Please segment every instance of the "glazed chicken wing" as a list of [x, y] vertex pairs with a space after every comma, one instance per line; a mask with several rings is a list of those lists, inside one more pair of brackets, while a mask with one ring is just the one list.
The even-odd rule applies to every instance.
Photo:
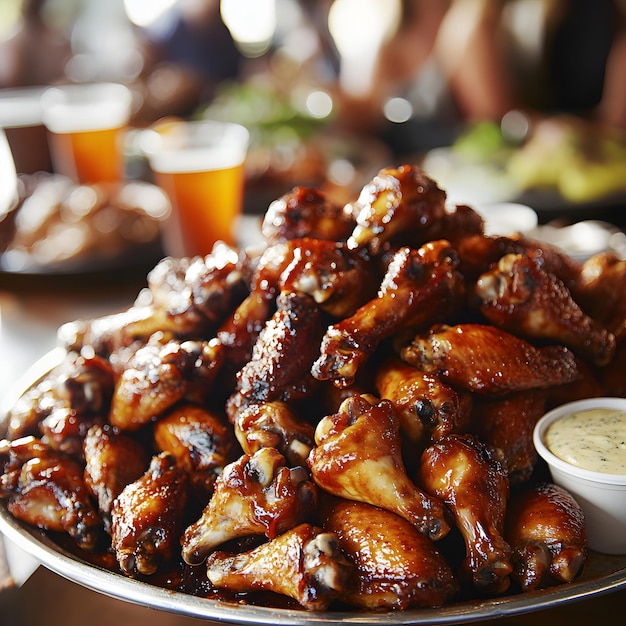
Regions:
[[116, 382], [109, 419], [112, 425], [123, 430], [135, 430], [155, 419], [181, 399], [198, 400], [204, 399], [208, 393], [221, 363], [220, 356], [211, 342], [202, 342], [169, 340], [154, 334], [149, 343], [142, 347], [134, 354], [126, 368]]
[[522, 339], [495, 327], [481, 324], [460, 324], [455, 326], [440, 325], [421, 335], [416, 335], [412, 341], [401, 349], [401, 359], [426, 373], [438, 375], [449, 384], [472, 392], [486, 394], [499, 394], [536, 388], [543, 388], [573, 382], [579, 375], [574, 354], [562, 346], [537, 347]]
[[102, 534], [102, 522], [90, 498], [84, 480], [82, 466], [67, 455], [56, 451], [31, 435], [11, 442], [7, 440], [0, 441], [0, 466], [2, 473], [0, 480], [0, 496], [6, 500], [8, 511], [18, 519], [38, 528], [68, 533], [80, 548], [90, 551], [95, 548]]
[[584, 313], [562, 281], [544, 271], [537, 262], [523, 255], [508, 254], [501, 258], [495, 268], [479, 277], [474, 289], [480, 311], [493, 324], [517, 335], [531, 339], [549, 340], [564, 345], [597, 366], [607, 365], [615, 352], [615, 337]]
[[307, 523], [303, 523], [268, 542], [248, 552], [236, 554], [216, 552], [209, 557], [207, 563], [207, 574], [210, 581], [215, 587], [224, 587], [237, 592], [268, 591], [294, 598], [304, 609], [312, 611], [325, 611], [346, 585], [351, 566], [339, 549], [336, 536]]
[[613, 333], [618, 341], [622, 340], [626, 334], [626, 300], [623, 296], [626, 289], [626, 260], [619, 258], [615, 253], [607, 252], [597, 254], [588, 259], [583, 265], [574, 292], [576, 299], [585, 311], [599, 324]]
[[176, 459], [178, 465], [188, 474], [192, 488], [198, 498], [207, 498], [212, 493], [215, 481], [227, 463], [231, 461], [231, 456], [237, 448], [232, 429], [225, 418], [201, 406], [183, 402], [175, 407], [154, 424], [153, 434], [156, 447], [159, 451], [171, 453]]
[[79, 320], [63, 325], [58, 331], [59, 343], [68, 349], [78, 351], [85, 346], [91, 346], [98, 355], [106, 356], [138, 340], [145, 343], [154, 332], [166, 332], [179, 339], [206, 339], [247, 293], [248, 259], [238, 251], [219, 242], [208, 256], [175, 259], [167, 256], [148, 274], [148, 288], [140, 293], [134, 305], [125, 311], [90, 320]]
[[184, 527], [184, 511], [187, 499], [187, 474], [177, 466], [174, 456], [168, 453], [162, 453], [153, 457], [147, 470], [141, 477], [126, 486], [114, 501], [111, 513], [111, 531], [112, 547], [121, 570], [128, 576], [147, 575], [154, 574], [162, 564], [167, 563], [178, 554], [179, 541]]
[[88, 431], [83, 444], [83, 452], [85, 461], [84, 480], [87, 487], [96, 500], [107, 531], [110, 531], [110, 515], [114, 500], [128, 484], [138, 479], [146, 470], [149, 459], [144, 447], [139, 442], [127, 435], [119, 432], [108, 425], [94, 425]]
[[499, 449], [503, 452], [504, 461], [511, 485], [518, 485], [528, 480], [532, 474], [538, 459], [537, 453], [533, 443], [533, 429], [539, 418], [545, 413], [548, 393], [545, 389], [532, 389], [526, 391], [507, 394], [499, 397], [479, 396], [474, 397], [470, 430], [483, 442]]
[[312, 373], [318, 380], [331, 380], [338, 386], [349, 386], [354, 380], [360, 367], [371, 355], [381, 342], [401, 330], [428, 324], [434, 319], [443, 319], [458, 308], [463, 296], [462, 276], [456, 272], [456, 256], [446, 240], [429, 243], [419, 249], [401, 248], [394, 256], [383, 279], [377, 297], [360, 307], [355, 314], [340, 321], [327, 329], [321, 344], [320, 355], [313, 365]]
[[405, 363], [396, 357], [390, 357], [377, 369], [375, 382], [378, 394], [381, 399], [387, 399], [391, 401], [400, 419], [400, 426], [403, 433], [412, 443], [426, 443], [438, 439], [451, 432], [462, 432], [469, 422], [471, 403], [471, 394], [457, 392], [436, 377], [425, 373]]
[[391, 511], [406, 519], [435, 541], [445, 536], [449, 530], [444, 514], [444, 507], [437, 498], [426, 494], [411, 481], [406, 472], [401, 452], [400, 421], [389, 401], [378, 402], [376, 398], [363, 396], [352, 396], [343, 403], [336, 414], [324, 418], [318, 423], [315, 434], [316, 444], [309, 455], [308, 462], [313, 479], [321, 489], [333, 495], [356, 501], [368, 503]]
[[432, 541], [406, 520], [391, 512], [369, 504], [341, 499], [332, 499], [329, 506], [325, 507], [322, 525], [324, 529], [337, 535], [340, 548], [355, 568], [346, 590], [340, 594], [340, 600], [350, 605], [368, 609], [406, 609], [410, 607], [429, 607], [440, 606], [453, 597], [459, 588], [451, 569]]
[[337, 241], [345, 241], [352, 231], [355, 225], [353, 217], [349, 213], [329, 200], [324, 193], [314, 188], [298, 186], [290, 192], [275, 200], [270, 204], [264, 216], [261, 228], [262, 233], [269, 245], [280, 242], [307, 237], [315, 239]]
[[506, 523], [506, 536], [513, 550], [512, 560], [514, 566], [513, 577], [525, 591], [563, 582], [571, 582], [579, 573], [586, 559], [587, 549], [584, 515], [579, 505], [569, 492], [552, 483], [541, 483], [525, 489], [511, 498]]
[[377, 254], [385, 243], [397, 237], [401, 240], [400, 245], [413, 242], [418, 238], [418, 233], [442, 218], [445, 213], [445, 193], [420, 168], [404, 165], [397, 168], [384, 168], [363, 188], [357, 200], [348, 208], [355, 218], [356, 225], [348, 241], [349, 248], [369, 247], [372, 253]]
[[315, 442], [313, 425], [298, 415], [290, 405], [280, 400], [248, 405], [238, 410], [234, 415], [234, 420], [233, 424], [235, 435], [244, 452], [251, 455], [264, 447], [275, 448], [284, 455], [290, 467], [306, 464], [306, 459]]
[[456, 525], [464, 539], [467, 554], [462, 568], [478, 591], [485, 593], [502, 593], [509, 587], [512, 568], [510, 547], [504, 538], [504, 523], [509, 494], [509, 481], [499, 451], [484, 444], [472, 435], [458, 435], [452, 434], [434, 443], [422, 453], [419, 475], [420, 482], [431, 495], [440, 498], [453, 513]]
[[182, 556], [189, 565], [197, 565], [203, 562], [209, 553], [218, 546], [232, 539], [255, 535], [264, 535], [271, 539], [302, 522], [314, 511], [317, 504], [317, 490], [303, 467], [290, 469], [286, 467], [284, 457], [274, 448], [263, 448], [253, 455], [244, 455], [226, 467], [216, 481], [213, 495], [199, 519], [187, 528], [182, 539]]

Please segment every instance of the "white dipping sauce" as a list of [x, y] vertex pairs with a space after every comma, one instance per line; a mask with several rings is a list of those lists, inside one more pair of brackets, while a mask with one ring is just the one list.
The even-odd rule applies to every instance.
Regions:
[[584, 469], [609, 474], [626, 474], [626, 412], [617, 409], [599, 408], [572, 413], [557, 420], [548, 427], [544, 438], [546, 446], [554, 455], [571, 464]]

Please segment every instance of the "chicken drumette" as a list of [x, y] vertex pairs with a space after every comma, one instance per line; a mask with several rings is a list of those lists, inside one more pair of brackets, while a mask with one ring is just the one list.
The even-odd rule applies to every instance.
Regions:
[[111, 533], [112, 547], [121, 570], [128, 576], [149, 575], [154, 574], [161, 566], [177, 556], [180, 538], [184, 527], [184, 512], [187, 499], [188, 478], [185, 472], [177, 466], [174, 456], [168, 453], [162, 453], [152, 457], [149, 467], [141, 477], [126, 486], [114, 501], [111, 511]]
[[378, 401], [375, 397], [353, 396], [342, 403], [338, 413], [324, 418], [318, 423], [315, 434], [316, 444], [309, 455], [308, 462], [313, 479], [321, 489], [333, 495], [356, 501], [368, 503], [391, 511], [406, 519], [435, 541], [445, 536], [449, 530], [441, 501], [418, 488], [408, 477], [402, 458], [399, 419], [389, 401]]
[[197, 565], [203, 562], [212, 550], [231, 539], [255, 535], [264, 535], [271, 539], [304, 521], [315, 509], [317, 502], [317, 490], [303, 467], [289, 469], [285, 464], [285, 458], [274, 448], [263, 448], [253, 455], [244, 455], [234, 462], [226, 466], [223, 473], [217, 478], [213, 495], [199, 519], [187, 528], [182, 539], [182, 556], [188, 564]]
[[404, 165], [397, 168], [384, 168], [363, 188], [357, 200], [347, 207], [354, 217], [356, 225], [347, 243], [352, 248], [369, 247], [372, 253], [377, 254], [385, 243], [398, 237], [403, 243], [411, 243], [418, 239], [421, 232], [444, 217], [446, 194], [420, 168]]
[[400, 418], [402, 432], [412, 443], [426, 443], [438, 439], [451, 432], [462, 432], [469, 422], [472, 401], [470, 394], [458, 392], [442, 382], [438, 377], [423, 372], [405, 363], [396, 357], [390, 357], [376, 369], [375, 382], [377, 390], [380, 397], [391, 401]]
[[464, 540], [466, 548], [466, 557], [463, 563], [463, 571], [478, 591], [486, 593], [502, 593], [510, 586], [511, 560], [511, 548], [504, 538], [504, 523], [509, 494], [509, 480], [499, 451], [484, 444], [472, 435], [453, 435], [443, 438], [426, 449], [420, 458], [419, 481], [427, 492], [443, 501], [453, 513], [456, 525]]
[[324, 611], [345, 588], [352, 567], [339, 548], [336, 536], [308, 523], [303, 523], [268, 542], [248, 552], [234, 554], [225, 552], [215, 552], [207, 559], [207, 576], [215, 587], [224, 587], [234, 592], [268, 591], [294, 598], [305, 610]]
[[508, 509], [506, 520], [506, 537], [513, 550], [512, 561], [514, 566], [513, 577], [525, 591], [554, 584], [571, 582], [580, 572], [587, 556], [587, 544], [584, 515], [579, 505], [569, 492], [552, 483], [541, 483], [526, 488], [512, 496]]
[[451, 569], [433, 542], [405, 519], [389, 511], [364, 503], [333, 498], [323, 512], [323, 528], [337, 535], [340, 547], [354, 566], [354, 571], [346, 590], [340, 594], [340, 599], [347, 604], [369, 609], [405, 609], [411, 607], [430, 607], [442, 605], [453, 597], [459, 588]]

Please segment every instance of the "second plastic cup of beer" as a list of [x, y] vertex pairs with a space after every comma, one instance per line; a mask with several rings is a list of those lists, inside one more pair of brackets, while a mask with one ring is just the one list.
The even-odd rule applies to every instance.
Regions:
[[169, 196], [173, 209], [170, 221], [166, 223], [163, 238], [165, 252], [172, 256], [207, 255], [218, 240], [231, 245], [236, 244], [236, 225], [242, 210], [244, 186], [244, 167], [249, 139], [248, 129], [238, 124], [207, 120], [195, 121], [176, 120], [160, 122], [144, 135], [142, 143], [156, 182]]
[[54, 172], [64, 175], [81, 184], [112, 183], [120, 184], [124, 179], [125, 167], [123, 144], [124, 136], [131, 114], [132, 94], [125, 85], [114, 83], [83, 83], [49, 88], [41, 95], [42, 119], [48, 131]]

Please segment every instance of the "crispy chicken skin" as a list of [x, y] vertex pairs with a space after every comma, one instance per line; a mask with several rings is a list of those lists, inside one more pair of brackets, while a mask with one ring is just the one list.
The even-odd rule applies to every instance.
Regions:
[[313, 425], [298, 415], [290, 405], [279, 400], [269, 402], [252, 404], [244, 407], [236, 412], [233, 425], [235, 435], [245, 453], [252, 454], [264, 447], [275, 448], [284, 455], [289, 466], [293, 467], [306, 464], [307, 458], [315, 442], [314, 433], [315, 429]]
[[525, 488], [512, 496], [506, 518], [506, 536], [513, 550], [512, 559], [514, 567], [512, 578], [526, 591], [564, 582], [571, 582], [580, 572], [586, 558], [587, 548], [584, 515], [575, 499], [564, 489], [552, 483], [539, 483]]
[[95, 499], [104, 522], [106, 531], [110, 531], [110, 515], [114, 500], [128, 484], [138, 479], [147, 469], [149, 459], [145, 449], [139, 442], [131, 437], [116, 430], [108, 425], [94, 425], [88, 431], [83, 443], [83, 453], [85, 461], [84, 480], [89, 491]]
[[321, 240], [346, 241], [354, 228], [355, 223], [351, 214], [329, 200], [323, 192], [312, 187], [297, 186], [288, 193], [273, 201], [269, 206], [264, 216], [261, 227], [262, 234], [269, 245], [289, 240], [307, 237]]
[[149, 342], [136, 351], [115, 384], [109, 420], [112, 425], [123, 430], [134, 431], [157, 418], [176, 403], [184, 399], [193, 400], [203, 400], [210, 390], [220, 364], [220, 356], [210, 342], [168, 340], [166, 336], [152, 335]]
[[511, 548], [504, 538], [504, 523], [509, 494], [509, 482], [500, 451], [484, 444], [471, 434], [461, 435], [452, 434], [439, 440], [424, 451], [421, 458], [419, 473], [419, 481], [430, 494], [442, 500], [453, 514], [456, 526], [464, 539], [466, 550], [466, 557], [463, 563], [463, 572], [471, 581], [476, 589], [483, 593], [501, 593], [507, 590], [510, 584], [511, 562]]
[[430, 607], [439, 606], [452, 599], [458, 590], [458, 584], [450, 567], [430, 539], [418, 531], [410, 522], [391, 512], [365, 503], [333, 498], [328, 506], [323, 507], [322, 524], [324, 529], [337, 535], [340, 547], [354, 567], [354, 573], [346, 590], [340, 594], [340, 600], [350, 605], [368, 609], [406, 609], [410, 607]]
[[473, 404], [470, 430], [483, 442], [501, 450], [511, 485], [518, 485], [530, 479], [538, 459], [533, 442], [533, 430], [536, 423], [545, 412], [548, 395], [547, 389], [532, 389], [521, 392], [515, 392], [498, 397], [479, 396], [474, 399]]
[[401, 453], [400, 421], [391, 403], [366, 396], [353, 396], [344, 401], [336, 414], [323, 418], [317, 426], [315, 433], [316, 446], [312, 450], [307, 460], [314, 482], [327, 493], [351, 500], [368, 503], [391, 511], [406, 519], [419, 530], [434, 540], [442, 538], [449, 530], [442, 503], [436, 498], [425, 493], [408, 477]]
[[215, 552], [207, 559], [207, 574], [210, 581], [215, 587], [225, 587], [233, 591], [269, 591], [293, 598], [305, 609], [311, 611], [326, 611], [334, 600], [345, 588], [352, 567], [339, 548], [336, 536], [308, 523], [303, 523], [268, 542], [248, 552], [233, 554], [225, 552]]
[[375, 254], [379, 252], [384, 244], [397, 236], [405, 242], [413, 241], [419, 237], [418, 233], [442, 218], [445, 213], [445, 193], [419, 168], [408, 165], [403, 165], [397, 168], [384, 168], [363, 188], [357, 200], [347, 208], [354, 217], [356, 225], [348, 240], [349, 247], [353, 249], [367, 247]]
[[142, 291], [132, 307], [125, 311], [90, 320], [79, 320], [65, 324], [58, 331], [59, 344], [70, 350], [79, 351], [85, 346], [90, 346], [98, 355], [107, 356], [137, 340], [144, 342], [155, 332], [166, 332], [179, 339], [195, 339], [204, 338], [221, 323], [234, 306], [246, 295], [251, 262], [244, 254], [224, 244], [219, 242], [208, 256], [176, 259], [167, 257], [160, 261], [148, 275], [148, 288]]
[[581, 306], [597, 323], [606, 328], [615, 335], [617, 340], [621, 342], [626, 334], [626, 300], [623, 296], [626, 285], [626, 260], [619, 258], [615, 253], [607, 252], [594, 255], [584, 262], [577, 282], [572, 291], [577, 301]]
[[129, 576], [148, 575], [156, 573], [160, 566], [177, 556], [180, 538], [184, 527], [184, 515], [188, 485], [187, 474], [177, 467], [175, 457], [167, 452], [152, 457], [149, 467], [144, 474], [135, 481], [128, 484], [114, 501], [111, 513], [111, 534], [112, 546], [121, 571]]
[[600, 326], [582, 310], [562, 281], [543, 270], [537, 262], [524, 255], [507, 254], [501, 258], [494, 269], [480, 276], [474, 289], [480, 311], [492, 324], [525, 338], [551, 341], [565, 346], [597, 366], [605, 365], [612, 359], [616, 344], [614, 335]]
[[0, 466], [2, 473], [0, 480], [0, 493], [7, 502], [7, 508], [16, 518], [36, 527], [69, 534], [80, 548], [90, 551], [96, 547], [102, 534], [102, 521], [90, 498], [83, 476], [83, 468], [78, 462], [66, 455], [56, 451], [31, 435], [11, 442], [7, 440], [0, 441]]
[[375, 378], [376, 389], [380, 398], [390, 400], [399, 416], [402, 434], [414, 443], [428, 443], [452, 432], [461, 432], [468, 426], [472, 401], [469, 394], [457, 391], [445, 384], [437, 377], [423, 372], [403, 362], [397, 356], [391, 356], [377, 368]]
[[467, 323], [453, 326], [441, 325], [434, 327], [426, 333], [417, 335], [401, 349], [401, 359], [426, 373], [438, 375], [450, 385], [481, 394], [504, 394], [510, 392], [561, 385], [576, 380], [579, 376], [574, 354], [561, 345], [537, 347], [527, 341], [498, 328], [484, 324]]
[[198, 519], [185, 530], [182, 540], [182, 556], [188, 564], [197, 565], [203, 562], [211, 551], [231, 539], [255, 535], [264, 535], [271, 539], [295, 526], [312, 514], [317, 504], [317, 490], [304, 467], [288, 468], [282, 455], [274, 448], [263, 448], [253, 455], [243, 455], [237, 460], [226, 466], [216, 481], [213, 496]]
[[320, 380], [332, 380], [335, 385], [345, 387], [352, 384], [360, 368], [383, 340], [404, 329], [426, 325], [436, 318], [441, 319], [458, 308], [462, 300], [463, 289], [461, 276], [456, 270], [456, 255], [446, 240], [428, 243], [420, 249], [402, 248], [395, 253], [381, 284], [377, 296], [358, 309], [355, 314], [342, 320], [328, 328], [323, 338], [319, 356], [312, 368], [313, 375]]
[[183, 403], [176, 406], [163, 417], [156, 422], [153, 429], [153, 435], [156, 448], [160, 451], [173, 454], [179, 466], [187, 473], [196, 497], [204, 499], [211, 495], [216, 480], [238, 449], [234, 435], [225, 415], [220, 415], [202, 406], [189, 403]]

